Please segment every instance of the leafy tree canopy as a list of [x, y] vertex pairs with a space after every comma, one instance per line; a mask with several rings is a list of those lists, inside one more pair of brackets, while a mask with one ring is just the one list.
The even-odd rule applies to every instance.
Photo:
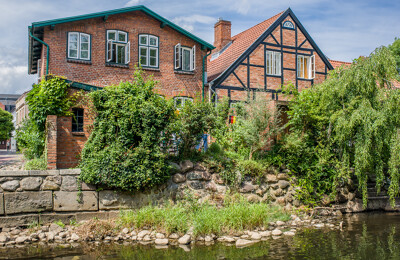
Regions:
[[397, 70], [398, 70], [400, 74], [400, 38], [395, 38], [395, 40], [390, 46], [389, 44], [389, 48], [392, 52], [396, 61], [397, 66]]
[[400, 166], [400, 90], [392, 88], [391, 82], [398, 78], [395, 59], [386, 47], [376, 49], [368, 58], [359, 58], [348, 68], [343, 68], [333, 71], [325, 82], [301, 92], [290, 105], [290, 126], [293, 132], [287, 137], [286, 149], [292, 170], [299, 176], [300, 180], [308, 194], [319, 194], [333, 188], [335, 184], [350, 177], [352, 171], [356, 177], [366, 205], [367, 199], [367, 185], [368, 177], [376, 180], [378, 191], [388, 178], [390, 182], [389, 192], [392, 199], [399, 194]]
[[0, 109], [0, 140], [6, 140], [10, 138], [11, 138], [11, 134], [14, 129], [14, 127], [12, 121], [13, 117], [11, 113], [2, 109]]

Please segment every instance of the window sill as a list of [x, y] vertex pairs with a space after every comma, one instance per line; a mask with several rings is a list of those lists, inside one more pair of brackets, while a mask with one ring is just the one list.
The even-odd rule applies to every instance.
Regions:
[[268, 77], [275, 77], [280, 78], [283, 76], [281, 75], [267, 74], [265, 75]]
[[175, 70], [174, 73], [177, 74], [192, 75], [196, 74], [195, 73], [194, 71], [179, 71]]
[[299, 77], [296, 79], [306, 81], [311, 81], [315, 79], [313, 78], [314, 79], [301, 78]]
[[106, 63], [105, 66], [107, 67], [111, 67], [122, 68], [129, 69], [129, 65], [127, 64], [122, 64], [110, 63]]
[[67, 62], [70, 63], [75, 63], [79, 64], [92, 65], [92, 62], [88, 60], [84, 60], [70, 59], [67, 58]]
[[160, 69], [158, 68], [146, 67], [142, 67], [143, 70], [152, 71], [160, 72]]
[[83, 132], [72, 132], [72, 135], [77, 136], [85, 136], [85, 133]]

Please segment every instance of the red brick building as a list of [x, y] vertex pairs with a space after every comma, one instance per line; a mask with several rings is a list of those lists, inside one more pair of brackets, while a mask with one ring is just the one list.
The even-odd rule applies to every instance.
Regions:
[[[167, 98], [174, 98], [180, 104], [196, 96], [200, 96], [206, 92], [205, 85], [206, 55], [215, 47], [192, 34], [143, 6], [136, 6], [103, 12], [32, 23], [29, 27], [29, 74], [37, 74], [41, 77], [50, 74], [64, 77], [71, 82], [72, 88], [83, 89], [88, 91], [125, 81], [131, 80], [136, 66], [141, 65], [146, 75], [153, 75], [155, 80], [160, 81], [156, 91]], [[73, 108], [74, 117], [67, 117], [59, 118], [50, 116], [48, 120], [52, 127], [49, 132], [48, 139], [48, 160], [49, 168], [67, 168], [77, 166], [80, 152], [89, 135], [84, 126], [91, 123], [88, 118], [84, 108]]]
[[231, 38], [231, 22], [220, 20], [215, 25], [215, 36], [214, 43], [215, 47], [208, 63], [208, 78], [210, 89], [210, 95], [215, 97], [228, 96], [232, 103], [260, 97], [264, 97], [280, 103], [285, 100], [281, 94], [282, 85], [292, 83], [300, 91], [326, 79], [328, 71], [333, 69], [332, 65], [316, 44], [290, 8], [236, 35]]

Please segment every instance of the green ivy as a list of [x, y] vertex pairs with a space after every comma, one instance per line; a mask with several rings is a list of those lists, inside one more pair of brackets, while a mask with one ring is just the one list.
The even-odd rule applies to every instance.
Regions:
[[48, 78], [33, 86], [32, 90], [26, 95], [26, 101], [29, 111], [29, 119], [24, 122], [16, 131], [16, 138], [18, 146], [23, 152], [25, 157], [28, 159], [39, 158], [44, 155], [45, 141], [46, 120], [48, 115], [55, 115], [59, 116], [70, 115], [69, 111], [75, 100], [75, 96], [68, 94], [69, 83], [68, 85], [63, 78], [52, 76], [48, 76]]
[[82, 181], [114, 189], [132, 191], [152, 187], [164, 182], [169, 176], [169, 167], [166, 159], [167, 155], [163, 147], [169, 139], [168, 128], [174, 117], [174, 111], [173, 102], [166, 100], [153, 92], [156, 83], [151, 77], [146, 80], [143, 76], [141, 70], [135, 70], [133, 82], [123, 82], [116, 86], [110, 86], [98, 91], [90, 93], [89, 97], [96, 114], [92, 132], [81, 154], [81, 173], [80, 177]]

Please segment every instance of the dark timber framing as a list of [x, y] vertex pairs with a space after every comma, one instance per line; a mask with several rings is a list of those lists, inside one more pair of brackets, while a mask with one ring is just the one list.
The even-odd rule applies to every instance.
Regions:
[[[320, 72], [316, 71], [315, 73], [325, 75], [325, 79], [327, 76], [328, 70], [332, 70], [333, 68], [329, 61], [319, 48], [290, 8], [288, 8], [261, 36], [222, 73], [217, 78], [210, 82], [212, 90], [222, 89], [227, 90], [229, 99], [231, 103], [239, 102], [236, 100], [231, 100], [231, 91], [247, 91], [249, 100], [250, 90], [253, 94], [253, 100], [255, 97], [255, 92], [262, 92], [271, 93], [272, 99], [278, 100], [278, 94], [282, 90], [267, 89], [268, 77], [272, 77], [281, 78], [281, 82], [284, 82], [284, 70], [295, 71], [296, 85], [298, 89], [298, 81], [311, 81], [311, 84], [315, 84], [313, 79], [305, 79], [297, 77], [297, 57], [299, 54], [307, 56], [311, 56], [316, 52], [325, 64], [325, 72]], [[266, 75], [266, 50], [279, 51], [283, 54], [286, 53], [295, 55], [295, 69], [285, 67], [283, 55], [281, 55], [281, 75]], [[288, 30], [281, 24], [289, 17], [294, 21], [295, 41], [295, 46], [283, 45], [283, 30]], [[251, 88], [250, 83], [250, 79], [251, 67], [259, 67], [264, 68], [264, 88]], [[250, 55], [259, 45], [264, 45], [264, 65], [251, 64], [250, 59]], [[234, 71], [239, 65], [246, 66], [247, 72], [246, 85]], [[240, 83], [242, 87], [225, 85], [223, 83], [232, 73]], [[305, 37], [305, 40], [298, 44], [298, 29], [302, 32]], [[279, 26], [280, 33], [280, 43], [272, 33]], [[308, 41], [313, 48], [304, 48], [303, 45]], [[269, 43], [264, 40], [270, 36], [275, 43]]]

